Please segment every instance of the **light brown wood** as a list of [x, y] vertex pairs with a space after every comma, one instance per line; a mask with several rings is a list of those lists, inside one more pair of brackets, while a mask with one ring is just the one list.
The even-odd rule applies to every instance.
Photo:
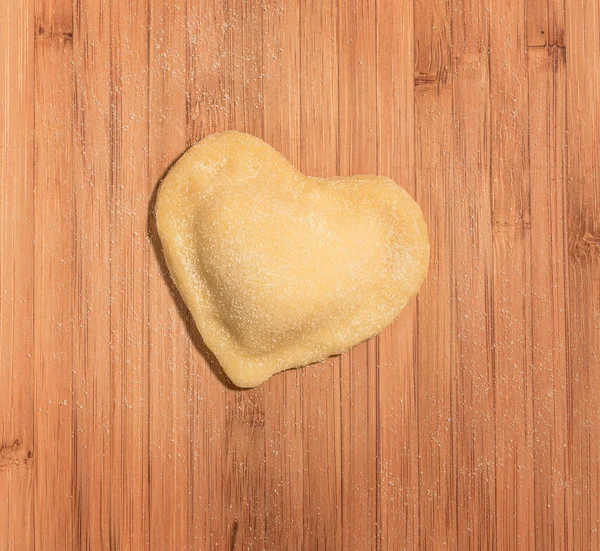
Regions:
[[[600, 549], [600, 72], [600, 12], [594, 2], [553, 0], [463, 2], [459, 0], [186, 0], [7, 0], [0, 10], [0, 550], [51, 549], [383, 549]], [[250, 132], [268, 141], [305, 173], [316, 176], [372, 172], [393, 177], [421, 203], [429, 225], [432, 248], [431, 270], [418, 298], [379, 336], [321, 364], [277, 375], [259, 388], [239, 392], [227, 386], [166, 274], [151, 213], [157, 185], [168, 167], [191, 143], [224, 128]]]
[[567, 164], [565, 188], [566, 216], [565, 234], [563, 244], [567, 258], [566, 311], [566, 405], [568, 417], [566, 455], [568, 496], [572, 509], [567, 512], [573, 522], [571, 531], [566, 533], [575, 548], [600, 548], [600, 472], [598, 468], [600, 457], [600, 326], [600, 218], [599, 213], [600, 161], [598, 153], [598, 140], [600, 125], [600, 73], [589, 69], [600, 63], [600, 15], [597, 7], [587, 2], [566, 2], [566, 19], [564, 53], [561, 42], [555, 45], [559, 52], [553, 51], [554, 68], [566, 63], [566, 160]]

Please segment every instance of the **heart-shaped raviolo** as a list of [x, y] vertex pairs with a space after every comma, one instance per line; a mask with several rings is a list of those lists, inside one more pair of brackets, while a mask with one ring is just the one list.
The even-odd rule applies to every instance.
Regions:
[[373, 176], [321, 179], [301, 175], [276, 151], [260, 139], [239, 132], [226, 132], [209, 136], [190, 148], [175, 164], [161, 183], [156, 205], [157, 226], [169, 270], [196, 323], [202, 337], [234, 384], [240, 387], [254, 387], [279, 371], [312, 363], [341, 352], [374, 335], [390, 324], [417, 290], [425, 277], [429, 255], [427, 232], [421, 209], [402, 188], [386, 177]]

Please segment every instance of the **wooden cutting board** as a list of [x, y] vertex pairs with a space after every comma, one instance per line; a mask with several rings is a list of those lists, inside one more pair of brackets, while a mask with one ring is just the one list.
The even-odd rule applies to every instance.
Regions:
[[[0, 549], [99, 549], [206, 550], [599, 549], [600, 543], [600, 15], [595, 1], [324, 0], [6, 0], [0, 4]], [[323, 364], [281, 374], [254, 390], [237, 392], [224, 385], [204, 356], [190, 318], [166, 279], [150, 212], [157, 184], [172, 162], [196, 139], [223, 129], [238, 129], [264, 138], [309, 176], [379, 173], [394, 178], [421, 203], [429, 224], [432, 247], [431, 271], [419, 296], [383, 334]]]

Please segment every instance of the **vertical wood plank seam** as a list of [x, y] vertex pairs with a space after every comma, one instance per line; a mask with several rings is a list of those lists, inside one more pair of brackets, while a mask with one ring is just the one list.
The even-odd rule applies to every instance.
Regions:
[[[263, 15], [263, 11], [260, 18], [260, 55], [258, 58], [261, 64], [259, 76], [260, 86], [260, 95], [259, 102], [262, 113], [261, 119], [261, 139], [266, 139], [266, 126], [265, 122], [266, 116], [266, 111], [264, 99], [265, 95], [264, 82], [264, 71], [265, 67], [264, 58], [264, 46], [265, 28]], [[263, 460], [261, 468], [264, 474], [263, 479], [263, 505], [264, 513], [263, 548], [267, 549], [268, 544], [267, 537], [268, 512], [267, 507], [268, 502], [267, 497], [267, 475], [266, 471], [267, 461], [267, 434], [264, 428], [259, 432], [262, 436], [263, 448]], [[260, 392], [262, 396], [262, 408], [265, 416], [264, 394], [265, 394], [264, 386], [261, 386]]]
[[[75, 511], [77, 522], [75, 529], [75, 540], [81, 548], [83, 545], [83, 524], [82, 519], [84, 514], [81, 499], [82, 487], [76, 475], [74, 481]], [[82, 150], [85, 150], [85, 112], [79, 108], [80, 101], [80, 92], [77, 85], [78, 81], [77, 65], [74, 66], [75, 78], [75, 83], [74, 88], [75, 100], [74, 104], [78, 110], [78, 118], [81, 122], [78, 123], [79, 145]], [[73, 5], [73, 19], [72, 26], [74, 38], [73, 43], [74, 49], [79, 42], [81, 35], [81, 4], [79, 0], [74, 0]], [[77, 453], [79, 446], [78, 437], [79, 425], [76, 404], [74, 398], [72, 406], [73, 418], [74, 423], [73, 430], [73, 445], [74, 455], [73, 464], [76, 471], [81, 460]], [[77, 312], [80, 312], [83, 307], [83, 265], [78, 270], [77, 276], [78, 276], [77, 282], [79, 293], [79, 303]], [[84, 325], [83, 337], [81, 345], [84, 351], [84, 358], [87, 358], [86, 348], [87, 346], [87, 320]], [[77, 219], [78, 208], [77, 197], [75, 193], [74, 211], [75, 209], [75, 228], [78, 224]], [[73, 388], [76, 389], [75, 380], [75, 374], [73, 374], [72, 381]], [[76, 254], [79, 253], [79, 245], [75, 250]], [[75, 133], [73, 133], [73, 142], [75, 142]], [[75, 152], [75, 143], [73, 143], [73, 149]], [[78, 393], [75, 395], [78, 403]], [[81, 97], [85, 97], [82, 92]]]
[[[534, 332], [533, 325], [533, 285], [531, 277], [531, 272], [533, 264], [533, 233], [530, 229], [529, 234], [529, 258], [526, 264], [526, 270], [529, 270], [529, 276], [525, 278], [529, 283], [526, 293], [528, 300], [529, 315], [526, 319], [526, 326], [530, 341], [530, 347], [531, 355], [527, 359], [528, 364], [531, 372], [531, 389], [532, 397], [534, 397], [536, 388], [534, 372], [533, 359]], [[528, 201], [529, 221], [531, 226], [531, 215], [532, 211], [531, 198], [531, 115], [530, 88], [529, 84], [530, 78], [529, 47], [527, 8], [529, 0], [525, 0], [524, 5], [524, 42], [526, 62], [527, 86], [527, 111], [528, 115], [527, 120], [528, 125], [527, 138], [528, 177], [529, 181], [528, 196]], [[536, 535], [537, 517], [539, 513], [535, 504], [535, 497], [534, 495], [533, 508], [533, 532], [532, 536], [534, 549], [536, 549]], [[532, 467], [533, 487], [535, 492], [537, 478], [536, 459], [535, 449], [532, 449]], [[536, 413], [535, 402], [536, 401], [532, 400], [532, 414], [533, 424], [531, 428], [532, 434], [532, 441], [535, 447], [535, 417]], [[551, 166], [549, 158], [547, 160], [547, 166]], [[548, 126], [548, 134], [550, 134], [550, 129]], [[547, 153], [549, 155], [550, 147]], [[523, 227], [525, 230], [525, 223]]]
[[[525, 328], [530, 341], [525, 343], [524, 381], [525, 387], [523, 410], [525, 414], [524, 422], [526, 443], [529, 435], [532, 445], [531, 454], [532, 478], [533, 490], [531, 506], [533, 510], [533, 530], [531, 535], [533, 547], [536, 550], [536, 520], [535, 493], [536, 484], [535, 445], [535, 381], [533, 361], [534, 332], [533, 321], [533, 285], [532, 276], [533, 256], [533, 233], [531, 227], [532, 210], [531, 169], [531, 122], [530, 118], [531, 108], [529, 78], [530, 68], [528, 46], [528, 37], [527, 0], [525, 0], [524, 5], [523, 21], [524, 29], [525, 71], [527, 78], [526, 91], [527, 117], [527, 156], [525, 160], [526, 165], [527, 199], [527, 216], [522, 212], [523, 223], [521, 232], [528, 233], [528, 239], [524, 239], [524, 243], [529, 245], [529, 250], [525, 260], [525, 295], [527, 299], [524, 305]], [[531, 428], [527, 424], [527, 388], [530, 388], [531, 400]], [[524, 222], [529, 219], [529, 226]]]
[[[415, 412], [417, 436], [418, 476], [419, 483], [417, 488], [416, 503], [418, 522], [418, 541], [417, 545], [420, 545], [421, 537], [421, 524], [420, 520], [421, 502], [420, 475], [420, 445], [421, 445], [418, 419], [420, 411], [418, 398], [419, 378], [419, 318], [420, 298], [418, 293], [415, 298], [415, 307], [413, 313], [413, 356], [412, 360], [413, 382], [413, 401]], [[418, 200], [417, 169], [416, 133], [415, 98], [414, 90], [415, 84], [415, 72], [414, 68], [416, 57], [415, 53], [416, 41], [413, 28], [413, 67], [411, 71], [413, 91], [412, 98], [412, 104], [408, 107], [413, 109], [413, 143], [412, 150], [413, 160], [412, 164], [413, 172], [409, 176], [410, 188], [414, 195], [415, 200]], [[413, 16], [411, 19], [411, 24], [414, 28], [415, 0], [413, 0]], [[405, 524], [408, 532], [409, 519], [406, 519]], [[429, 241], [429, 230], [427, 232]]]
[[[78, 520], [77, 526], [71, 525], [72, 542], [81, 542], [82, 515], [80, 493], [81, 489], [77, 479], [77, 466], [78, 432], [77, 409], [74, 397], [74, 391], [76, 387], [75, 376], [75, 353], [71, 358], [71, 413], [72, 449], [73, 459], [71, 463], [72, 472], [71, 483], [71, 505], [73, 517]], [[74, 221], [72, 228], [73, 250], [75, 269], [77, 276], [77, 284], [82, 285], [77, 264], [82, 260], [77, 256], [78, 250], [78, 206], [76, 190], [73, 185], [72, 194], [74, 211], [73, 215]], [[76, 151], [76, 133], [74, 127], [76, 123], [75, 110], [78, 104], [77, 97], [77, 77], [76, 64], [72, 63], [73, 90], [72, 107], [74, 114], [72, 121], [71, 136], [71, 145], [74, 156]], [[80, 34], [77, 24], [79, 11], [79, 0], [72, 0], [71, 23], [73, 46], [73, 59], [75, 56], [75, 33]], [[77, 293], [75, 300], [77, 307], [76, 312], [80, 313], [80, 305], [81, 293]], [[75, 182], [75, 168], [73, 163], [71, 167], [71, 177]], [[80, 290], [76, 286], [75, 291]], [[79, 339], [77, 335], [77, 346]]]
[[[381, 514], [381, 491], [380, 487], [381, 481], [381, 428], [380, 393], [380, 339], [379, 334], [375, 337], [375, 367], [376, 373], [375, 382], [376, 386], [375, 393], [376, 397], [375, 412], [376, 416], [375, 437], [375, 464], [376, 468], [375, 477], [375, 541], [376, 551], [380, 551], [382, 547], [382, 539], [380, 538]], [[380, 128], [379, 115], [381, 107], [379, 99], [379, 53], [380, 49], [379, 18], [379, 0], [374, 0], [375, 22], [375, 59], [376, 107], [375, 111], [376, 129], [375, 137], [376, 151], [376, 167], [377, 173], [379, 176], [381, 171], [380, 156]]]
[[[494, 284], [493, 277], [495, 269], [494, 252], [494, 246], [495, 242], [492, 219], [494, 211], [492, 185], [493, 179], [493, 148], [491, 132], [492, 123], [491, 119], [492, 107], [491, 92], [492, 84], [490, 16], [488, 11], [492, 8], [487, 8], [488, 14], [486, 21], [487, 51], [487, 83], [486, 95], [487, 107], [484, 118], [485, 139], [487, 139], [489, 164], [488, 169], [489, 202], [490, 214], [489, 227], [492, 252], [489, 259], [490, 266], [484, 263], [484, 282], [486, 322], [486, 333], [488, 349], [487, 354], [491, 369], [491, 388], [493, 421], [494, 474], [497, 470], [497, 412], [496, 395], [497, 391], [496, 376], [495, 337], [494, 294]], [[495, 511], [499, 511], [498, 494], [498, 483], [497, 476], [494, 476], [494, 501]], [[492, 534], [492, 540], [495, 545], [497, 528], [497, 518], [490, 520], [490, 530]]]
[[[194, 527], [196, 496], [196, 485], [194, 480], [196, 439], [196, 417], [195, 412], [198, 396], [197, 373], [195, 373], [192, 381], [192, 374], [195, 366], [198, 366], [198, 362], [193, 362], [194, 346], [190, 335], [188, 346], [188, 390], [193, 398], [192, 402], [188, 401], [188, 411], [190, 442], [190, 449], [188, 465], [188, 486], [190, 490], [188, 497], [188, 510], [189, 548], [194, 550], [194, 541], [195, 531]], [[186, 136], [187, 141], [186, 145], [190, 146], [194, 141], [194, 127], [191, 123], [192, 113], [192, 101], [193, 91], [191, 87], [193, 81], [195, 85], [195, 66], [192, 62], [194, 58], [191, 52], [189, 36], [193, 23], [190, 22], [190, 1], [186, 0], [186, 30], [188, 34], [186, 41], [186, 73], [188, 77], [188, 93], [186, 99], [186, 112], [187, 128], [191, 131], [191, 135]], [[196, 326], [189, 311], [187, 312], [189, 323]], [[201, 362], [201, 368], [209, 368], [209, 362]]]
[[[190, 446], [188, 451], [186, 481], [188, 491], [186, 495], [187, 525], [188, 532], [186, 536], [188, 549], [193, 549], [194, 529], [194, 506], [195, 502], [194, 463], [194, 452], [196, 444], [195, 437], [195, 417], [194, 412], [195, 400], [190, 400], [190, 396], [195, 397], [194, 386], [192, 382], [192, 361], [193, 345], [191, 335], [187, 334], [186, 375], [186, 423]], [[194, 139], [193, 134], [194, 130], [191, 120], [192, 81], [195, 81], [193, 71], [194, 64], [190, 46], [190, 13], [189, 0], [185, 0], [184, 6], [185, 12], [185, 29], [186, 33], [185, 48], [185, 68], [187, 79], [185, 105], [185, 112], [186, 128], [185, 143], [186, 149], [191, 146]], [[187, 308], [184, 314], [187, 319], [185, 325], [187, 331], [188, 323], [195, 325]]]
[[[568, 491], [566, 487], [568, 483], [568, 453], [563, 454], [562, 469], [565, 476], [563, 492], [564, 520], [563, 518], [564, 536], [564, 542], [567, 549], [569, 548], [569, 533], [567, 520], [569, 508], [567, 502]], [[558, 99], [561, 97], [558, 92], [557, 66], [553, 61], [552, 86], [552, 98], [554, 114], [559, 112], [557, 105]], [[566, 204], [564, 200], [565, 186], [566, 181], [564, 170], [564, 164], [566, 157], [564, 150], [560, 155], [561, 163], [560, 168], [557, 166], [560, 171], [560, 191], [563, 195], [562, 207], [563, 211], [561, 214], [563, 221], [565, 216], [564, 209]], [[564, 255], [564, 249], [565, 241], [563, 236], [562, 244], [563, 250], [563, 273], [562, 288], [557, 292], [565, 293], [566, 281], [564, 278], [567, 258]], [[555, 131], [555, 142], [553, 151], [554, 159], [549, 159], [549, 167], [552, 160], [556, 164], [557, 149], [562, 141], [563, 144], [567, 136], [561, 134], [561, 141], [557, 140]], [[558, 305], [553, 300], [553, 315], [561, 317], [566, 324], [568, 319], [565, 310], [561, 313], [560, 308], [554, 308]], [[565, 118], [566, 114], [567, 97], [566, 91], [566, 79], [562, 97], [565, 102]], [[552, 234], [552, 243], [553, 251], [558, 245], [554, 242], [554, 231]], [[566, 56], [563, 50], [563, 61], [566, 62]], [[555, 125], [561, 124], [556, 119], [555, 114]], [[566, 347], [565, 345], [565, 353], [564, 360], [566, 365]], [[566, 344], [566, 335], [565, 333], [563, 343]], [[565, 425], [568, 426], [568, 419], [565, 419]], [[555, 408], [552, 415], [556, 415]], [[552, 54], [557, 55], [556, 50]], [[565, 410], [565, 418], [568, 414]], [[564, 388], [565, 394], [568, 389]], [[568, 444], [568, 437], [565, 443]]]
[[[451, 417], [450, 428], [451, 433], [450, 442], [450, 463], [449, 474], [454, 477], [454, 512], [455, 516], [454, 529], [455, 542], [460, 542], [459, 517], [459, 491], [458, 444], [456, 440], [458, 425], [458, 384], [450, 380], [449, 409]], [[458, 290], [458, 284], [455, 270], [450, 271], [450, 328], [449, 349], [450, 355], [449, 359], [451, 363], [450, 378], [458, 379], [459, 366], [456, 360], [458, 346], [453, 336], [457, 334], [458, 316], [457, 304]], [[456, 125], [456, 96], [455, 79], [457, 68], [454, 56], [454, 29], [452, 16], [449, 20], [449, 27], [451, 54], [449, 77], [451, 92], [450, 119], [453, 125]], [[448, 262], [449, 266], [455, 266], [456, 253], [454, 239], [449, 239], [449, 255]], [[446, 223], [450, 225], [452, 235], [455, 218], [453, 202], [449, 200], [448, 205], [450, 215]], [[414, 151], [415, 159], [414, 163], [416, 176], [417, 151]], [[419, 493], [419, 511], [421, 510], [420, 501], [420, 490]], [[447, 495], [452, 496], [452, 487]], [[419, 543], [421, 535], [419, 522]]]
[[[566, 443], [567, 451], [564, 458], [565, 486], [564, 498], [565, 516], [565, 548], [570, 549], [570, 537], [574, 529], [574, 524], [569, 523], [570, 513], [572, 520], [573, 502], [569, 503], [569, 488], [571, 488], [571, 470], [572, 464], [569, 460], [570, 447], [569, 445], [572, 440], [572, 426], [570, 422], [572, 417], [570, 409], [571, 395], [570, 349], [568, 345], [570, 330], [569, 305], [570, 305], [568, 275], [569, 271], [568, 242], [568, 229], [566, 221], [568, 204], [567, 199], [568, 187], [567, 183], [569, 158], [568, 151], [569, 136], [568, 121], [568, 57], [565, 52], [564, 58], [565, 72], [563, 95], [565, 104], [564, 117], [564, 150], [561, 163], [562, 197], [562, 223], [563, 237], [562, 241], [563, 255], [563, 283], [564, 287], [561, 291], [565, 294], [564, 333], [566, 379], [568, 383], [565, 390], [566, 396]], [[563, 16], [565, 23], [567, 20], [567, 4], [566, 0], [563, 4]], [[553, 84], [555, 101], [556, 104], [556, 88], [557, 84], [556, 79]], [[563, 40], [566, 53], [566, 40], [563, 35]]]
[[[449, 407], [451, 418], [449, 430], [451, 434], [449, 441], [450, 453], [450, 462], [449, 475], [454, 476], [454, 495], [451, 487], [448, 494], [449, 498], [452, 494], [454, 498], [454, 507], [450, 503], [449, 510], [453, 508], [455, 516], [454, 529], [455, 542], [460, 542], [459, 517], [459, 491], [458, 444], [456, 440], [458, 424], [458, 399], [457, 394], [458, 384], [450, 380]], [[458, 295], [458, 287], [456, 272], [453, 268], [450, 272], [450, 316], [449, 361], [451, 362], [450, 377], [458, 380], [459, 365], [455, 360], [458, 347], [453, 337], [456, 333], [458, 316], [456, 303]], [[449, 37], [451, 52], [450, 66], [448, 79], [451, 87], [450, 118], [452, 124], [456, 126], [456, 99], [455, 78], [457, 67], [455, 63], [454, 44], [454, 28], [452, 16], [449, 20]], [[449, 239], [448, 266], [455, 266], [456, 253], [454, 239]], [[447, 224], [451, 224], [451, 234], [455, 219], [453, 202], [448, 202], [449, 216]], [[417, 153], [415, 150], [415, 176], [416, 174]], [[419, 543], [421, 535], [419, 522]], [[419, 511], [421, 510], [419, 491]], [[452, 9], [452, 4], [450, 0], [449, 4]]]
[[[146, 244], [144, 256], [144, 273], [146, 286], [145, 307], [145, 338], [144, 355], [146, 368], [142, 376], [145, 384], [146, 400], [146, 426], [147, 448], [148, 454], [150, 450], [150, 440], [149, 436], [150, 424], [149, 410], [150, 392], [150, 342], [151, 338], [150, 321], [151, 299], [150, 288], [150, 269], [151, 249], [150, 236], [146, 228]], [[148, 76], [147, 83], [146, 126], [146, 147], [145, 164], [146, 186], [152, 188], [150, 181], [150, 162], [149, 158], [150, 144], [150, 85], [151, 75], [150, 66], [151, 52], [150, 43], [151, 3], [148, 3], [146, 22], [147, 51], [146, 58], [146, 68]], [[150, 520], [150, 482], [149, 478], [150, 472], [150, 463], [148, 455], [146, 470], [147, 494], [145, 509], [142, 514], [145, 538], [149, 546]], [[147, 196], [152, 197], [152, 190]], [[141, 450], [144, 447], [142, 441]]]
[[[495, 511], [500, 510], [498, 500], [497, 451], [497, 405], [496, 401], [497, 391], [497, 372], [495, 344], [496, 340], [495, 333], [494, 299], [495, 295], [494, 283], [495, 263], [494, 252], [495, 238], [492, 219], [494, 210], [493, 199], [493, 160], [492, 125], [492, 99], [491, 95], [492, 83], [491, 48], [490, 12], [492, 8], [488, 8], [488, 14], [486, 22], [487, 48], [487, 83], [486, 97], [488, 104], [485, 120], [486, 137], [488, 144], [488, 155], [489, 163], [488, 174], [490, 218], [489, 220], [491, 247], [492, 252], [489, 260], [491, 275], [487, 265], [484, 269], [485, 285], [485, 305], [487, 316], [486, 328], [489, 329], [489, 359], [491, 368], [492, 382], [493, 433], [494, 465], [494, 497]], [[498, 520], [496, 512], [496, 518], [490, 520], [490, 529], [495, 547]]]
[[[417, 451], [417, 493], [416, 497], [417, 503], [417, 540], [416, 545], [420, 547], [422, 535], [421, 532], [422, 521], [421, 516], [421, 488], [422, 482], [421, 457], [420, 453], [421, 447], [420, 431], [418, 430], [420, 426], [420, 412], [418, 396], [419, 378], [417, 363], [414, 359], [415, 353], [418, 358], [418, 347], [413, 352], [413, 397], [415, 413], [417, 433], [416, 439]], [[411, 177], [414, 183], [415, 195], [417, 190], [417, 168], [418, 164], [417, 137], [416, 96], [413, 92], [413, 136], [414, 144], [412, 149], [414, 173]], [[413, 90], [415, 85], [415, 77], [416, 61], [418, 58], [418, 43], [415, 32], [412, 33], [413, 41], [412, 47], [413, 49], [413, 67], [411, 68], [412, 82]], [[411, 22], [414, 28], [414, 22], [416, 15], [416, 0], [412, 0], [412, 7], [413, 16]], [[419, 330], [417, 317], [414, 329], [418, 335]], [[418, 304], [415, 310], [418, 311]]]
[[[31, 344], [33, 357], [38, 354], [37, 345], [37, 332], [35, 311], [37, 311], [37, 297], [35, 281], [36, 268], [37, 264], [35, 243], [37, 239], [37, 174], [38, 151], [36, 145], [37, 129], [36, 125], [37, 115], [37, 103], [35, 100], [35, 92], [37, 88], [37, 55], [36, 42], [38, 38], [35, 21], [36, 15], [35, 0], [31, 0], [29, 6], [33, 8], [33, 12], [30, 16], [35, 20], [32, 26], [33, 60], [33, 104], [32, 175], [32, 187], [33, 199], [32, 212], [34, 229], [33, 234], [34, 245], [32, 249], [33, 270], [32, 293], [32, 307], [33, 311], [32, 320], [32, 340]], [[37, 441], [36, 437], [37, 433], [36, 413], [37, 407], [37, 388], [36, 384], [37, 378], [37, 374], [35, 371], [35, 360], [32, 358], [34, 370], [33, 391], [33, 424], [32, 443], [34, 452], [37, 456]], [[32, 503], [33, 515], [33, 541], [34, 549], [37, 549], [37, 508]], [[38, 488], [38, 479], [35, 461], [32, 476], [32, 490], [34, 498], [37, 494]]]
[[[303, 49], [302, 44], [302, 29], [303, 25], [302, 12], [302, 8], [303, 2], [298, 2], [298, 109], [299, 113], [298, 124], [299, 146], [298, 170], [302, 163], [302, 157], [304, 149], [304, 140], [302, 118], [303, 109], [302, 78], [302, 55]], [[304, 369], [301, 376], [296, 376], [300, 387], [300, 419], [303, 423], [304, 417], [304, 400], [302, 399], [304, 395]], [[306, 448], [305, 431], [301, 430], [302, 452], [302, 456], [304, 460], [304, 451]], [[305, 466], [303, 460], [302, 467], [302, 488], [306, 488], [305, 479]], [[302, 520], [302, 547], [304, 550], [305, 542], [305, 524]], [[302, 515], [304, 516], [307, 506], [305, 502], [304, 492], [302, 492]]]
[[[344, 522], [344, 511], [343, 507], [344, 499], [344, 486], [342, 482], [342, 478], [344, 470], [344, 460], [342, 451], [344, 442], [343, 429], [343, 406], [342, 359], [343, 353], [337, 357], [338, 377], [339, 409], [339, 433], [340, 437], [339, 444], [339, 459], [340, 471], [337, 480], [339, 484], [339, 506], [340, 504], [339, 526], [336, 521], [336, 528], [340, 528], [339, 541], [343, 542]], [[336, 61], [337, 83], [337, 102], [336, 106], [337, 114], [337, 143], [336, 166], [336, 175], [341, 176], [341, 156], [340, 152], [341, 142], [341, 116], [340, 112], [341, 108], [340, 63], [340, 37], [341, 15], [341, 0], [336, 0], [335, 7], [336, 12], [335, 19]], [[333, 401], [335, 404], [335, 395]], [[335, 537], [333, 541], [337, 541]]]
[[[343, 452], [344, 446], [343, 415], [344, 411], [343, 404], [342, 363], [341, 359], [343, 355], [343, 353], [338, 358], [338, 378], [340, 402], [339, 405], [340, 455], [340, 475], [339, 479], [340, 489], [340, 523], [339, 525], [341, 530], [340, 541], [344, 540], [342, 536], [344, 530], [344, 486], [342, 482], [342, 478], [344, 471], [344, 456]], [[337, 145], [336, 172], [340, 177], [341, 161], [340, 149], [341, 145], [341, 106], [340, 65], [341, 54], [340, 47], [340, 26], [341, 0], [336, 0], [336, 24], [335, 35], [336, 39], [337, 67], [337, 93], [338, 97], [337, 106]]]
[[[568, 209], [569, 205], [568, 199], [569, 157], [569, 122], [570, 118], [569, 91], [569, 68], [568, 55], [564, 55], [565, 73], [564, 95], [565, 103], [565, 125], [563, 171], [563, 179], [564, 183], [562, 191], [563, 195], [562, 213], [563, 225], [563, 274], [565, 301], [565, 354], [567, 387], [566, 388], [566, 439], [567, 451], [565, 455], [567, 488], [571, 487], [572, 481], [573, 457], [572, 459], [573, 449], [572, 445], [573, 439], [573, 386], [570, 329], [571, 309], [569, 267], [570, 262], [569, 249]], [[573, 493], [565, 492], [565, 507], [566, 515], [565, 522], [566, 528], [565, 537], [568, 550], [570, 533], [574, 539], [575, 522], [574, 515], [575, 497]], [[565, 51], [567, 44], [567, 33], [571, 34], [571, 27], [567, 25], [567, 4], [566, 0], [563, 4], [563, 15], [565, 23], [564, 40]]]
[[[147, 341], [146, 376], [147, 402], [146, 406], [147, 450], [146, 475], [148, 490], [146, 509], [146, 520], [145, 531], [148, 550], [152, 551], [152, 540], [150, 536], [151, 522], [152, 492], [151, 463], [151, 414], [152, 396], [150, 391], [151, 379], [151, 375], [150, 362], [152, 354], [152, 332], [150, 328], [151, 319], [150, 270], [150, 247], [147, 248], [145, 272], [147, 288]], [[147, 41], [148, 45], [147, 54], [148, 85], [147, 102], [147, 179], [151, 190], [153, 185], [150, 182], [150, 153], [151, 141], [150, 137], [151, 129], [151, 92], [152, 76], [151, 65], [152, 9], [153, 3], [148, 1], [147, 22]], [[148, 233], [147, 238], [152, 238]]]
[[[118, 95], [115, 87], [116, 79], [116, 69], [114, 35], [114, 23], [112, 15], [112, 3], [109, 2], [107, 8], [108, 12], [109, 42], [109, 100], [110, 104], [109, 133], [110, 146], [109, 151], [110, 173], [108, 201], [109, 260], [109, 311], [108, 315], [109, 333], [109, 345], [111, 352], [115, 347], [113, 321], [113, 278], [114, 260], [113, 256], [114, 248], [114, 219], [116, 214], [115, 203], [115, 191], [117, 176], [117, 163], [118, 133], [117, 126], [119, 109], [117, 103]], [[117, 547], [118, 543], [113, 511], [113, 484], [109, 484], [108, 497], [108, 528], [109, 544], [112, 549]], [[111, 397], [114, 401], [115, 370], [111, 368], [110, 377], [110, 387]], [[114, 427], [115, 415], [115, 408], [111, 406], [109, 415], [110, 427]], [[112, 450], [113, 446], [111, 437], [108, 441], [108, 449], [109, 457], [112, 457]]]

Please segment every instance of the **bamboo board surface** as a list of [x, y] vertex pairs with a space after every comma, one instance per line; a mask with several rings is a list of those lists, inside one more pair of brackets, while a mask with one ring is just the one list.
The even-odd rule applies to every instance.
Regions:
[[[0, 550], [118, 549], [203, 550], [600, 549], [600, 8], [589, 0], [360, 0], [5, 0], [0, 13]], [[382, 335], [320, 365], [280, 374], [252, 391], [236, 392], [223, 385], [200, 349], [189, 316], [167, 284], [150, 212], [157, 183], [173, 161], [193, 142], [224, 128], [245, 131], [265, 139], [304, 172], [317, 177], [375, 172], [394, 178], [421, 203], [430, 229], [433, 261], [421, 294]]]

